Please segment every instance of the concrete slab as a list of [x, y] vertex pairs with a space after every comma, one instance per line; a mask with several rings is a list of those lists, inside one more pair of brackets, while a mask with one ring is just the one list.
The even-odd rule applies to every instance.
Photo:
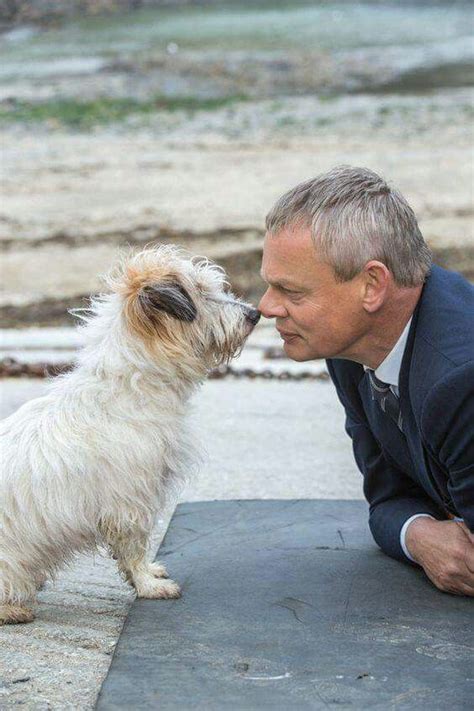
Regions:
[[179, 505], [158, 555], [183, 586], [183, 598], [175, 601], [138, 600], [132, 606], [96, 707], [100, 711], [135, 708], [168, 710], [245, 711], [261, 709], [321, 709], [336, 705], [361, 709], [469, 709], [474, 696], [472, 606], [469, 599], [444, 595], [435, 589], [421, 571], [392, 560], [378, 551], [368, 534], [366, 505], [358, 501], [232, 501]]

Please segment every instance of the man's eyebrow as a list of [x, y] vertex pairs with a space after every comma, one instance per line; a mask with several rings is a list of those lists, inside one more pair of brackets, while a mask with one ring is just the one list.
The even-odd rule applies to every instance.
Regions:
[[263, 273], [260, 271], [260, 275], [263, 281], [264, 281], [272, 286], [277, 287], [287, 288], [294, 289], [302, 289], [302, 287], [290, 281], [285, 279], [277, 280], [272, 280], [264, 277]]

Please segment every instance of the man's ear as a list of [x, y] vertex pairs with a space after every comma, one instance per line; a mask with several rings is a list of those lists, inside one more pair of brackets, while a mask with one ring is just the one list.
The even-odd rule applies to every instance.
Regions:
[[197, 309], [192, 299], [184, 287], [177, 282], [165, 282], [145, 286], [140, 290], [139, 297], [140, 305], [146, 315], [151, 319], [156, 318], [157, 312], [162, 311], [181, 321], [188, 322], [194, 321], [197, 315]]
[[374, 313], [382, 306], [385, 300], [387, 291], [391, 281], [391, 274], [387, 267], [381, 262], [373, 260], [366, 264], [363, 270], [362, 291], [362, 301], [364, 309], [369, 313]]

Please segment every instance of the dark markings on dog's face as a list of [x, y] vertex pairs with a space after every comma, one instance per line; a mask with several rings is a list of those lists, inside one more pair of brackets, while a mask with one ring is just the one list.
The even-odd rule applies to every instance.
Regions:
[[162, 311], [181, 321], [188, 322], [194, 321], [197, 315], [197, 309], [191, 297], [185, 288], [177, 282], [165, 282], [154, 285], [147, 285], [140, 291], [139, 298], [142, 308], [147, 315], [152, 318], [156, 315], [157, 310]]

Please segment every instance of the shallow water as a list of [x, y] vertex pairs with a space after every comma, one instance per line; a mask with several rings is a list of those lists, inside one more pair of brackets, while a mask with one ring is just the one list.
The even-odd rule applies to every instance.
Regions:
[[[38, 30], [21, 28], [3, 36], [0, 46], [0, 82], [5, 83], [36, 77], [97, 74], [107, 63], [157, 61], [161, 57], [192, 55], [191, 64], [211, 59], [233, 62], [238, 66], [249, 55], [256, 64], [274, 58], [276, 72], [286, 72], [282, 55], [287, 52], [292, 56], [320, 53], [347, 64], [352, 61], [362, 68], [357, 88], [375, 85], [373, 73], [378, 72], [392, 82], [396, 76], [426, 68], [451, 67], [448, 81], [454, 86], [473, 82], [464, 68], [474, 57], [473, 27], [474, 17], [470, 3], [418, 3], [261, 2], [222, 3], [206, 7], [150, 8], [109, 17], [79, 19], [58, 29]], [[350, 89], [355, 87], [353, 79], [341, 83]], [[446, 80], [440, 72], [440, 86], [446, 86]], [[437, 83], [436, 73], [429, 81], [434, 87]]]

